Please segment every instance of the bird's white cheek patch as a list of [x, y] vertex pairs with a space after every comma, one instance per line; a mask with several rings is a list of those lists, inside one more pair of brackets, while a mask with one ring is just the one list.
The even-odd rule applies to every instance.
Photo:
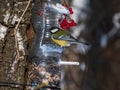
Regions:
[[54, 33], [58, 31], [58, 29], [55, 29], [51, 30], [52, 33]]

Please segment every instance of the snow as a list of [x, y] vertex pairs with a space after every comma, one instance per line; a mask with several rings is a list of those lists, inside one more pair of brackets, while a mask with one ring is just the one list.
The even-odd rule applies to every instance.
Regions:
[[0, 40], [4, 40], [5, 36], [7, 32], [7, 30], [8, 28], [0, 24]]
[[7, 10], [5, 15], [2, 16], [4, 16], [4, 20], [3, 20], [5, 24], [8, 24], [8, 19], [9, 21], [10, 14], [9, 10]]
[[10, 3], [7, 3], [8, 8], [10, 5]]
[[19, 19], [17, 15], [14, 15], [13, 19], [12, 20], [11, 24], [14, 25], [16, 21], [20, 20]]
[[[3, 20], [5, 24], [9, 24], [8, 23], [10, 17], [10, 13], [9, 10], [7, 10], [5, 15], [2, 16], [4, 16], [4, 20]], [[14, 15], [13, 20], [12, 18], [11, 24], [14, 25], [16, 21], [20, 20], [19, 19], [17, 15]]]

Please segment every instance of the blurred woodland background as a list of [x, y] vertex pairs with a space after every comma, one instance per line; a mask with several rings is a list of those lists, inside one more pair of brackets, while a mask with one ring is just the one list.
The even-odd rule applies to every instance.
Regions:
[[[84, 40], [90, 43], [89, 47], [84, 46], [74, 45], [67, 47], [62, 56], [63, 61], [64, 60], [71, 61], [78, 61], [82, 63], [80, 67], [76, 66], [62, 66], [62, 74], [63, 78], [62, 85], [63, 90], [120, 90], [120, 69], [119, 71], [120, 65], [120, 14], [119, 16], [120, 10], [120, 0], [66, 0], [67, 3], [72, 7], [74, 11], [74, 15], [70, 17], [72, 17], [78, 24], [76, 25], [78, 26], [71, 29], [71, 34], [75, 36], [80, 40]], [[22, 20], [19, 26], [18, 31], [16, 34], [16, 39], [15, 37], [15, 33], [14, 29], [19, 19], [28, 3], [28, 0], [0, 0], [0, 12], [1, 10], [0, 19], [0, 90], [28, 90], [27, 87], [23, 84], [25, 84], [29, 82], [28, 78], [29, 78], [27, 70], [30, 68], [28, 60], [29, 51], [30, 47], [35, 35], [31, 22], [31, 13], [32, 3], [31, 1], [30, 5], [22, 19]], [[5, 84], [5, 82], [10, 83], [20, 83], [23, 85], [11, 85], [11, 88], [10, 86]], [[20, 57], [18, 60], [16, 49], [20, 52]], [[18, 44], [17, 48], [15, 42], [17, 38]]]

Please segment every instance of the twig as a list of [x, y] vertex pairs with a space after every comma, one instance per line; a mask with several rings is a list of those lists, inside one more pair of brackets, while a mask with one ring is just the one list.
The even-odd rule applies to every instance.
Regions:
[[19, 20], [17, 24], [14, 29], [15, 40], [15, 44], [17, 55], [17, 59], [21, 58], [20, 57], [19, 49], [18, 45], [17, 34], [17, 30], [20, 23], [23, 17], [29, 6], [31, 1], [33, 0], [29, 0], [27, 5]]
[[69, 6], [68, 0], [61, 0], [62, 4], [65, 4]]

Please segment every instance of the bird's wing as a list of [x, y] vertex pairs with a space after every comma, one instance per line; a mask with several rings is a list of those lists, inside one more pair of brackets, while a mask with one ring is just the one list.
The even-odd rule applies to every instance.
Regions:
[[68, 42], [72, 44], [79, 44], [90, 45], [86, 42], [77, 40], [78, 39], [70, 38], [69, 36], [65, 36], [63, 37], [59, 37], [61, 38], [55, 37], [54, 38], [54, 39], [67, 41]]
[[43, 84], [37, 86], [33, 89], [36, 90], [41, 89], [43, 87], [47, 86], [47, 85], [43, 83]]

